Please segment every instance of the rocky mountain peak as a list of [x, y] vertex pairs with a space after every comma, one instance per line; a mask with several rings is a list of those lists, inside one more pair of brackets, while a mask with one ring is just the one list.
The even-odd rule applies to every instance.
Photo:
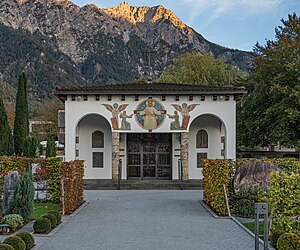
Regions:
[[[225, 62], [236, 65], [243, 70], [248, 70], [248, 63], [252, 57], [246, 52], [233, 50], [211, 43], [185, 24], [171, 11], [160, 5], [152, 7], [142, 6], [131, 6], [126, 2], [122, 2], [119, 6], [105, 9], [100, 8], [95, 5], [87, 5], [80, 7], [68, 0], [0, 0], [0, 45], [1, 49], [0, 55], [4, 64], [0, 64], [0, 79], [10, 82], [13, 78], [16, 84], [15, 76], [21, 71], [26, 71], [29, 79], [32, 78], [32, 93], [39, 95], [39, 90], [53, 91], [53, 86], [64, 84], [90, 84], [114, 82], [128, 82], [139, 78], [147, 73], [157, 77], [167, 67], [173, 63], [174, 58], [186, 53], [202, 52], [221, 58]], [[151, 55], [146, 51], [152, 51]]]
[[133, 24], [151, 22], [149, 23], [154, 23], [160, 20], [168, 20], [175, 26], [181, 28], [187, 27], [173, 12], [167, 9], [160, 5], [153, 7], [141, 6], [139, 7], [135, 6], [131, 6], [126, 2], [122, 2], [119, 6], [106, 9], [104, 9], [104, 12], [113, 17], [119, 19], [125, 19]]

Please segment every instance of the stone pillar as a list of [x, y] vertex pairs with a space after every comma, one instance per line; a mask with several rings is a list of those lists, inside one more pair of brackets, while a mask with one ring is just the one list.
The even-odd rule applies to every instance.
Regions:
[[118, 180], [118, 171], [120, 155], [120, 133], [118, 132], [112, 132], [112, 179], [114, 180]]
[[188, 154], [189, 148], [189, 135], [187, 132], [183, 132], [182, 134], [181, 132], [181, 146], [180, 144], [181, 149], [181, 153], [182, 171], [182, 179], [184, 180], [188, 180], [189, 178], [189, 152]]

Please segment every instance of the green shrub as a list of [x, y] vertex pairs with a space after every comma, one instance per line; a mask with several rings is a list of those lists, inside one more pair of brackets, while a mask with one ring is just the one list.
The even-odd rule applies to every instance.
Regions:
[[280, 236], [286, 232], [279, 230], [277, 231], [272, 231], [270, 237], [270, 244], [275, 247], [277, 246], [277, 242]]
[[300, 187], [300, 175], [295, 173], [288, 174], [284, 173], [272, 173], [270, 179], [271, 185], [270, 190], [268, 194], [268, 198], [269, 210], [272, 211], [270, 218], [272, 220], [272, 224], [270, 230], [271, 234], [282, 231], [284, 232], [297, 233], [300, 227], [300, 220], [297, 220], [299, 213]]
[[33, 227], [35, 233], [48, 233], [51, 229], [51, 221], [50, 223], [49, 219], [43, 218], [39, 218], [34, 222]]
[[54, 215], [55, 215], [55, 216], [57, 220], [57, 224], [59, 224], [61, 221], [61, 217], [62, 219], [60, 212], [55, 210], [51, 210], [47, 212]]
[[31, 233], [27, 232], [20, 232], [15, 235], [19, 237], [25, 242], [26, 248], [26, 250], [28, 250], [32, 249], [35, 243], [34, 238]]
[[16, 230], [18, 228], [22, 227], [24, 222], [23, 217], [18, 214], [11, 214], [4, 216], [1, 221], [1, 223], [5, 224], [9, 224], [8, 225], [12, 230]]
[[10, 236], [6, 238], [3, 242], [3, 243], [11, 245], [14, 249], [15, 250], [26, 250], [26, 246], [25, 243], [20, 237], [16, 236]]
[[204, 200], [217, 214], [222, 215], [228, 215], [228, 213], [225, 200], [224, 193], [223, 185], [227, 186], [226, 187], [229, 203], [231, 203], [232, 195], [232, 178], [234, 163], [230, 161], [226, 160], [204, 160], [203, 174], [204, 178], [204, 185], [203, 183], [204, 191]]
[[254, 187], [247, 189], [243, 188], [241, 189], [233, 195], [233, 202], [232, 206], [233, 214], [240, 217], [254, 218], [254, 210], [255, 202], [261, 202], [263, 197], [264, 190], [258, 187]]
[[60, 201], [61, 196], [60, 183], [60, 177], [59, 170], [60, 172], [61, 159], [56, 157], [52, 157], [54, 158], [48, 158], [48, 160], [46, 161], [44, 166], [46, 170], [50, 177], [49, 181], [48, 182], [48, 187], [50, 191], [50, 197], [52, 202], [59, 203]]
[[0, 244], [0, 250], [14, 250], [14, 247], [10, 246], [12, 245], [4, 244]]
[[51, 224], [51, 227], [52, 229], [56, 226], [57, 222], [56, 216], [52, 214], [48, 213], [48, 214], [42, 216], [42, 218], [45, 218], [49, 220]]
[[10, 208], [12, 213], [21, 215], [25, 221], [28, 221], [31, 215], [33, 210], [34, 200], [34, 195], [35, 189], [33, 185], [32, 175], [31, 172], [28, 172], [24, 174], [16, 185], [13, 198], [12, 199], [10, 203]]
[[297, 234], [293, 233], [284, 233], [278, 238], [277, 245], [277, 249], [280, 250], [299, 250], [300, 248], [300, 238]]

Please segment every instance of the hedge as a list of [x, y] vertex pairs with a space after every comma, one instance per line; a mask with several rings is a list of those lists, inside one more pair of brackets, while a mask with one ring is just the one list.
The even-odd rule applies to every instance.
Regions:
[[8, 174], [8, 172], [14, 171], [18, 171], [21, 175], [28, 171], [30, 168], [31, 170], [31, 164], [33, 163], [33, 159], [24, 157], [3, 156], [0, 156], [0, 195], [3, 194], [4, 190], [4, 176]]
[[[222, 215], [228, 215], [224, 193], [223, 184], [225, 184], [227, 190], [227, 194], [229, 199], [229, 204], [232, 204], [233, 190], [232, 182], [235, 170], [241, 166], [244, 163], [248, 161], [252, 161], [269, 162], [279, 167], [285, 172], [294, 176], [299, 176], [300, 170], [300, 161], [296, 159], [291, 158], [287, 158], [283, 159], [281, 158], [275, 159], [237, 159], [236, 161], [226, 160], [208, 160], [210, 159], [203, 160], [203, 173], [204, 179], [203, 183], [204, 191], [204, 200], [217, 214]], [[291, 200], [289, 195], [287, 193], [284, 198], [287, 200]], [[271, 193], [269, 197], [274, 196], [274, 202], [276, 199], [275, 194]], [[297, 186], [295, 182], [295, 186], [288, 188], [292, 190]], [[298, 203], [298, 207], [300, 207], [300, 204]], [[299, 203], [300, 200], [298, 197], [298, 201]]]
[[232, 178], [234, 167], [234, 162], [227, 160], [203, 160], [204, 165], [203, 170], [204, 181], [203, 185], [204, 189], [204, 201], [218, 214], [224, 216], [229, 214], [226, 207], [226, 200], [225, 200], [223, 184], [225, 184], [229, 201], [231, 204], [233, 186], [232, 188]]
[[76, 161], [64, 162], [61, 164], [60, 173], [61, 184], [62, 200], [62, 206], [64, 214], [70, 214], [78, 208], [83, 202], [83, 187], [84, 165], [84, 161], [80, 160], [74, 160]]
[[278, 232], [299, 233], [300, 225], [300, 220], [297, 219], [300, 215], [300, 175], [295, 173], [288, 174], [286, 173], [277, 173], [275, 172], [271, 174], [271, 186], [270, 190], [268, 194], [268, 203], [270, 208], [271, 214], [270, 218], [272, 222], [270, 230], [271, 230], [271, 236], [276, 234], [278, 238]]
[[60, 182], [59, 177], [60, 179], [59, 172], [61, 162], [60, 158], [49, 158], [47, 159], [37, 158], [15, 157], [11, 156], [0, 156], [0, 195], [3, 194], [4, 181], [4, 177], [8, 172], [17, 170], [21, 175], [31, 169], [31, 165], [35, 163], [40, 165], [40, 169], [46, 172], [45, 176], [46, 175], [49, 181], [48, 183], [48, 187], [50, 191], [51, 199], [54, 202], [59, 202], [61, 194], [60, 191]]
[[48, 183], [47, 185], [49, 189], [50, 193], [50, 198], [52, 202], [59, 203], [60, 201], [61, 196], [60, 183], [60, 171], [61, 159], [57, 157], [52, 157], [54, 158], [48, 158], [43, 161], [41, 165], [41, 169], [42, 169], [46, 172], [46, 176], [48, 176]]

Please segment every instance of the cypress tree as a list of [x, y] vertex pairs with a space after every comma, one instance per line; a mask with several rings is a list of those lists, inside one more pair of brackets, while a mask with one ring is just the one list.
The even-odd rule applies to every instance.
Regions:
[[53, 136], [49, 136], [47, 139], [46, 157], [46, 158], [51, 157], [55, 157], [56, 155], [55, 139], [55, 137]]
[[33, 183], [31, 171], [28, 171], [28, 172], [24, 174], [16, 185], [14, 191], [14, 195], [10, 203], [10, 209], [11, 213], [20, 215], [23, 217], [24, 221], [28, 221], [33, 211], [34, 199], [34, 195], [35, 189], [33, 185]]
[[14, 146], [16, 155], [23, 155], [26, 142], [27, 138], [29, 134], [29, 127], [28, 112], [27, 91], [27, 83], [26, 78], [24, 73], [22, 73], [19, 77], [19, 79], [16, 99], [15, 118], [13, 136], [14, 134]]
[[9, 125], [7, 114], [4, 106], [2, 98], [0, 96], [0, 139], [1, 137], [0, 144], [0, 155], [13, 155], [14, 151], [13, 139], [10, 126]]

